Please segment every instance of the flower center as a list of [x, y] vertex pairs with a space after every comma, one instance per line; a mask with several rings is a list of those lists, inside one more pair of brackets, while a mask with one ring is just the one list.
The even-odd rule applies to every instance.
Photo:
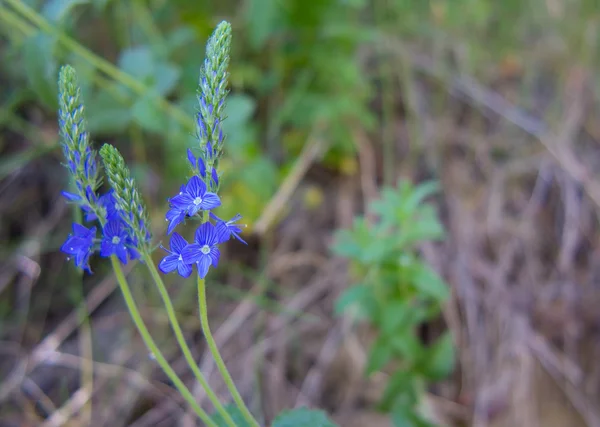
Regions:
[[200, 197], [196, 197], [193, 202], [195, 206], [196, 205], [197, 206], [202, 202], [202, 198]]
[[208, 255], [210, 252], [210, 247], [208, 245], [204, 245], [201, 249], [201, 251], [204, 255]]
[[178, 261], [183, 261], [182, 255], [180, 254], [178, 258]]
[[112, 244], [115, 245], [119, 244], [121, 240], [118, 236], [114, 236], [112, 239]]

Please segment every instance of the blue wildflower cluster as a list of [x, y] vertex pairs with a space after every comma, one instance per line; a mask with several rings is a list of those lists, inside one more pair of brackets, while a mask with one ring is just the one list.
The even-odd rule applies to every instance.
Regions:
[[89, 259], [92, 254], [97, 251], [105, 258], [115, 254], [123, 264], [140, 257], [138, 239], [135, 232], [127, 221], [123, 208], [112, 189], [102, 195], [98, 195], [98, 189], [101, 183], [99, 178], [95, 151], [91, 149], [85, 121], [84, 110], [75, 71], [71, 66], [63, 66], [60, 72], [59, 79], [60, 92], [59, 97], [59, 125], [64, 155], [67, 161], [66, 166], [74, 183], [74, 190], [61, 192], [67, 201], [77, 205], [83, 210], [85, 222], [99, 221], [103, 235], [98, 239], [96, 226], [89, 227], [74, 222], [71, 233], [61, 247], [61, 251], [65, 253], [74, 260], [76, 266], [90, 272]]
[[190, 148], [187, 152], [187, 158], [190, 164], [192, 175], [186, 184], [182, 185], [178, 194], [169, 199], [169, 209], [166, 215], [166, 220], [169, 224], [167, 233], [171, 234], [180, 223], [191, 217], [200, 217], [201, 223], [195, 233], [194, 242], [188, 243], [180, 234], [173, 232], [170, 243], [170, 249], [162, 248], [168, 253], [159, 264], [159, 268], [164, 274], [176, 271], [183, 277], [189, 277], [196, 264], [200, 278], [205, 278], [210, 266], [217, 267], [220, 256], [218, 246], [233, 237], [244, 243], [240, 236], [241, 228], [235, 223], [242, 217], [238, 215], [226, 222], [210, 211], [222, 205], [218, 193], [220, 181], [217, 170], [219, 159], [223, 151], [224, 136], [221, 125], [224, 118], [224, 103], [228, 93], [227, 86], [231, 27], [227, 22], [221, 22], [207, 43], [206, 56], [201, 72], [198, 95], [199, 107], [196, 122], [200, 153], [197, 157]]

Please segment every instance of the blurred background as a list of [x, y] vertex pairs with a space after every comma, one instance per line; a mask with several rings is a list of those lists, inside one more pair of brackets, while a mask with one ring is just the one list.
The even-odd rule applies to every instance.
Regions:
[[[400, 177], [414, 183], [437, 179], [443, 191], [432, 200], [446, 230], [445, 240], [419, 246], [421, 257], [447, 281], [451, 294], [438, 318], [422, 326], [425, 342], [432, 331], [451, 331], [456, 351], [453, 372], [441, 381], [427, 385], [424, 400], [438, 426], [600, 426], [599, 314], [600, 294], [600, 186], [595, 171], [600, 166], [598, 104], [600, 97], [600, 4], [595, 0], [171, 0], [0, 0], [0, 426], [194, 426], [193, 418], [148, 353], [134, 329], [106, 259], [92, 258], [93, 275], [80, 275], [59, 249], [71, 227], [73, 211], [59, 194], [69, 184], [57, 135], [57, 78], [59, 66], [69, 62], [78, 72], [94, 145], [110, 142], [123, 152], [149, 206], [156, 243], [165, 242], [166, 198], [173, 195], [187, 176], [186, 149], [194, 144], [197, 79], [207, 38], [219, 21], [229, 19], [233, 27], [226, 151], [222, 166], [222, 218], [242, 213], [248, 247], [232, 242], [226, 246], [220, 268], [209, 275], [209, 310], [218, 343], [244, 398], [267, 424], [282, 409], [305, 405], [325, 409], [340, 426], [389, 426], [389, 417], [376, 409], [387, 374], [362, 375], [371, 334], [334, 313], [334, 301], [351, 283], [346, 262], [331, 252], [334, 231], [349, 227], [386, 186], [394, 186]], [[172, 336], [163, 307], [143, 268], [130, 264], [126, 268], [144, 317], [178, 372], [194, 386]], [[192, 283], [172, 274], [166, 277], [189, 343], [220, 396], [227, 393], [204, 349]], [[199, 400], [207, 406], [202, 390], [194, 389]]]

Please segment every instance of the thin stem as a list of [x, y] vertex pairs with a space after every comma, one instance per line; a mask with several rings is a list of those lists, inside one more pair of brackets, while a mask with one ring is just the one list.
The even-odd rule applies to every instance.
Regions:
[[189, 390], [171, 367], [157, 346], [146, 326], [140, 314], [118, 260], [114, 254], [111, 258], [112, 266], [127, 306], [131, 316], [146, 345], [154, 356], [157, 362], [161, 367], [180, 393], [193, 409], [201, 420], [209, 427], [218, 427], [217, 425], [198, 404]]
[[222, 405], [218, 398], [206, 380], [195, 361], [190, 349], [187, 344], [183, 335], [182, 330], [177, 319], [174, 308], [167, 290], [161, 277], [156, 268], [152, 259], [149, 254], [144, 254], [143, 259], [155, 282], [166, 309], [168, 318], [176, 337], [178, 343], [190, 368], [193, 372], [196, 378], [205, 391], [208, 397], [215, 407], [221, 414], [228, 425], [232, 427], [236, 427], [235, 423]]
[[216, 343], [209, 328], [206, 299], [205, 280], [198, 276], [197, 282], [199, 307], [201, 326], [210, 351], [214, 359], [219, 371], [231, 394], [235, 402], [241, 411], [244, 417], [249, 424], [254, 427], [261, 427], [255, 419], [245, 404], [238, 391], [231, 377], [221, 356]]

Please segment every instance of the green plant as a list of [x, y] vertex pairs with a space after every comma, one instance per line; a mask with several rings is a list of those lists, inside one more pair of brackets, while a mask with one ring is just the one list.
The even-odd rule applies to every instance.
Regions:
[[361, 319], [367, 322], [375, 332], [375, 339], [370, 348], [366, 369], [367, 375], [384, 370], [390, 370], [390, 377], [380, 402], [380, 410], [390, 413], [396, 426], [426, 426], [431, 425], [426, 416], [420, 408], [425, 388], [429, 382], [441, 380], [452, 371], [454, 363], [454, 353], [451, 335], [446, 332], [430, 345], [425, 345], [419, 337], [419, 326], [439, 316], [442, 304], [448, 296], [448, 286], [420, 256], [417, 246], [420, 242], [443, 239], [444, 231], [432, 205], [424, 203], [424, 199], [436, 192], [437, 184], [430, 182], [414, 187], [409, 182], [401, 182], [398, 189], [384, 188], [381, 200], [371, 203], [370, 212], [375, 218], [372, 222], [363, 217], [356, 218], [352, 228], [338, 232], [333, 249], [335, 253], [350, 260], [352, 277], [356, 282], [341, 295], [336, 304], [337, 313], [352, 311]]
[[[225, 102], [228, 92], [228, 68], [230, 57], [231, 25], [224, 21], [219, 24], [208, 41], [205, 60], [201, 69], [198, 87], [198, 109], [196, 115], [196, 129], [197, 147], [186, 150], [191, 177], [169, 201], [169, 210], [165, 216], [169, 224], [167, 234], [172, 234], [169, 249], [161, 246], [167, 253], [156, 268], [152, 255], [154, 248], [147, 209], [136, 182], [120, 152], [110, 144], [104, 144], [99, 152], [111, 189], [99, 196], [101, 181], [100, 171], [87, 129], [86, 113], [76, 72], [71, 66], [62, 66], [59, 78], [59, 127], [66, 167], [72, 182], [72, 189], [61, 193], [73, 205], [80, 217], [73, 225], [73, 230], [61, 247], [61, 251], [73, 259], [76, 266], [91, 272], [90, 259], [97, 252], [103, 257], [110, 257], [113, 270], [130, 314], [148, 349], [182, 396], [205, 425], [213, 427], [224, 425], [229, 427], [244, 426], [259, 427], [259, 423], [244, 402], [222, 358], [209, 326], [205, 279], [211, 265], [217, 267], [220, 257], [219, 246], [233, 237], [243, 243], [238, 215], [228, 221], [221, 220], [211, 211], [222, 204], [218, 194], [221, 178], [219, 163], [224, 151], [225, 136], [222, 130]], [[196, 401], [189, 389], [173, 369], [157, 345], [139, 310], [121, 266], [139, 259], [146, 265], [163, 301], [170, 324], [189, 367], [215, 407], [217, 413], [211, 417]], [[185, 340], [170, 297], [159, 272], [166, 274], [176, 271], [182, 278], [188, 278], [193, 272], [197, 268], [197, 286], [201, 328], [210, 352], [235, 402], [235, 406], [223, 406], [199, 369]], [[286, 426], [331, 425], [322, 413], [303, 409], [283, 414], [274, 425]], [[201, 222], [195, 233], [195, 241], [190, 244], [173, 229], [185, 220]], [[101, 238], [97, 238], [97, 226], [86, 227], [81, 219], [89, 223], [100, 223]]]

